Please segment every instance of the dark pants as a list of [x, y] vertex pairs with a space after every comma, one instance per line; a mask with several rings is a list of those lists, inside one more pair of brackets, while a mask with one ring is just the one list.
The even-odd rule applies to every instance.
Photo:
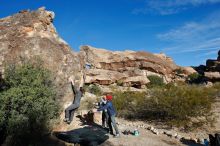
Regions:
[[105, 111], [103, 111], [102, 114], [102, 126], [104, 127], [108, 127], [108, 121], [109, 117], [107, 112]]
[[[116, 124], [115, 117], [115, 115], [111, 115], [113, 116], [109, 116], [108, 121], [108, 122], [110, 133], [114, 134], [113, 133], [113, 129], [114, 127], [114, 129], [117, 135], [118, 133], [119, 135], [119, 131], [118, 128]], [[113, 125], [113, 128], [112, 127]]]
[[73, 120], [74, 113], [75, 111], [79, 106], [78, 104], [71, 104], [70, 106], [65, 109], [65, 118], [71, 121]]

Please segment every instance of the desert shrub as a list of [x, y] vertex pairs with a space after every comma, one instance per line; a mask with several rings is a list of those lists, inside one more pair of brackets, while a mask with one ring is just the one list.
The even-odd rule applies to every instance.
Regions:
[[139, 114], [137, 115], [138, 110], [140, 109], [140, 105], [144, 102], [146, 97], [146, 93], [144, 92], [140, 92], [124, 91], [126, 92], [120, 91], [116, 91], [113, 95], [113, 103], [118, 112], [118, 115], [122, 117], [126, 117], [129, 118], [136, 117], [136, 119], [139, 115]]
[[51, 125], [51, 119], [55, 119], [58, 115], [59, 111], [59, 107], [55, 99], [56, 97], [56, 92], [53, 84], [51, 78], [51, 73], [40, 65], [25, 64], [16, 66], [14, 65], [7, 67], [5, 74], [5, 81], [7, 85], [5, 89], [1, 91], [0, 96], [0, 133], [5, 133], [6, 136], [12, 140], [9, 140], [11, 145], [27, 145], [32, 144], [40, 138], [44, 134], [50, 131]]
[[94, 108], [94, 103], [97, 101], [92, 99], [88, 99], [84, 101], [81, 103], [79, 110], [80, 109], [85, 110], [89, 110], [93, 108]]
[[164, 79], [156, 75], [150, 75], [146, 77], [150, 80], [150, 82], [148, 85], [147, 83], [147, 87], [151, 88], [156, 87], [161, 87], [165, 85], [164, 81], [162, 80]]
[[98, 96], [102, 94], [101, 88], [97, 85], [96, 84], [92, 84], [92, 85], [86, 87], [87, 89], [86, 88], [87, 92], [89, 92]]
[[185, 121], [189, 120], [190, 117], [193, 117], [204, 116], [210, 112], [211, 108], [211, 104], [213, 100], [213, 98], [212, 98], [214, 94], [213, 92], [206, 88], [201, 86], [186, 85], [184, 86], [169, 86], [163, 89], [159, 90], [152, 91], [152, 97], [150, 101], [153, 104], [151, 105], [155, 108], [151, 111], [154, 113], [158, 113], [162, 119], [175, 122], [176, 124], [180, 124], [181, 126], [181, 122], [185, 122]]
[[[162, 88], [153, 88], [148, 92], [139, 93], [127, 91], [128, 92], [115, 92], [114, 97], [115, 97], [113, 101], [115, 106], [118, 111], [118, 115], [122, 117], [128, 118], [148, 120], [152, 120], [157, 121], [164, 122], [169, 125], [182, 126], [186, 128], [189, 127], [189, 123], [191, 122], [191, 118], [206, 117], [210, 116], [211, 105], [214, 101], [214, 97], [220, 94], [220, 84], [217, 84], [212, 87], [208, 88], [203, 86], [182, 84], [178, 84], [178, 85], [170, 83]], [[192, 126], [204, 124], [209, 121], [200, 121], [192, 124]]]
[[122, 86], [123, 85], [123, 81], [121, 80], [117, 80], [116, 83], [118, 86]]
[[215, 96], [219, 97], [220, 95], [220, 83], [219, 82], [214, 84], [213, 85], [210, 89], [211, 91], [212, 89], [212, 92], [216, 93]]
[[188, 77], [189, 82], [192, 83], [198, 83], [202, 82], [202, 75], [201, 75], [197, 73], [192, 73], [194, 74], [190, 74]]
[[82, 97], [84, 98], [81, 102], [81, 104], [79, 108], [79, 110], [92, 110], [90, 109], [94, 108], [94, 103], [96, 103], [100, 101], [100, 98], [96, 97], [97, 98], [91, 97]]

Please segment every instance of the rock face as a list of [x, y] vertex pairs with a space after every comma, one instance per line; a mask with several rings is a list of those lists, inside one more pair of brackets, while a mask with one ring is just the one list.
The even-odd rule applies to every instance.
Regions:
[[216, 60], [208, 59], [206, 62], [206, 67], [207, 67], [209, 71], [220, 71], [220, 49], [218, 52], [218, 56]]
[[54, 73], [56, 79], [55, 80], [61, 91], [62, 89], [62, 93], [67, 93], [64, 95], [62, 95], [61, 101], [65, 101], [72, 100], [73, 96], [70, 96], [71, 93], [70, 86], [67, 82], [67, 78], [71, 75], [75, 75], [81, 70], [81, 66], [79, 58], [77, 54], [73, 53], [71, 49], [68, 44], [59, 37], [52, 23], [54, 18], [54, 12], [47, 11], [43, 8], [39, 8], [38, 10], [34, 11], [22, 11], [18, 13], [0, 20], [0, 72], [4, 72], [4, 64], [19, 63], [23, 60], [31, 59], [35, 58], [39, 58], [43, 61], [43, 65]]
[[216, 60], [212, 59], [208, 59], [206, 62], [206, 69], [205, 67], [204, 75], [208, 80], [213, 81], [220, 81], [220, 49], [218, 52], [218, 56]]
[[218, 55], [217, 59], [209, 59], [206, 61], [206, 65], [201, 65], [197, 67], [194, 67], [198, 73], [204, 76], [204, 79], [207, 83], [207, 81], [211, 82], [215, 82], [220, 81], [220, 49], [218, 52]]
[[204, 75], [205, 77], [211, 80], [219, 80], [220, 78], [220, 72], [205, 72]]
[[[90, 84], [93, 83], [97, 83], [101, 85], [105, 85], [116, 84], [121, 86], [130, 87], [142, 88], [149, 83], [147, 76], [152, 75], [156, 75], [162, 77], [165, 82], [172, 82], [176, 77], [176, 70], [181, 69], [181, 68], [174, 63], [172, 59], [163, 54], [153, 54], [146, 52], [142, 52], [126, 51], [122, 52], [118, 51], [113, 52], [103, 49], [99, 49], [89, 46], [82, 46], [80, 53], [74, 53], [65, 41], [62, 40], [58, 35], [53, 25], [54, 13], [46, 10], [44, 8], [40, 8], [35, 11], [22, 11], [14, 15], [1, 19], [0, 20], [0, 73], [4, 73], [4, 64], [16, 63], [20, 63], [24, 60], [31, 60], [34, 58], [39, 58], [43, 61], [43, 65], [54, 73], [57, 86], [59, 86], [60, 91], [66, 95], [60, 95], [60, 100], [66, 103], [71, 102], [73, 97], [70, 86], [67, 82], [67, 78], [72, 75], [79, 76], [80, 70], [86, 70], [86, 83]], [[193, 72], [192, 70], [183, 69], [188, 73]]]
[[209, 71], [220, 71], [220, 60], [214, 60], [208, 59], [206, 62], [206, 66]]
[[191, 67], [182, 67], [183, 73], [187, 75], [194, 74], [192, 73], [197, 73], [197, 71]]
[[103, 49], [99, 49], [89, 46], [82, 46], [80, 52], [84, 57], [84, 62], [86, 62], [86, 69], [87, 67], [86, 74], [87, 74], [86, 79], [86, 83], [96, 83], [104, 85], [108, 85], [114, 83], [122, 84], [124, 86], [141, 86], [150, 83], [146, 76], [154, 74], [163, 77], [166, 82], [170, 82], [175, 75], [175, 70], [179, 68], [171, 59], [163, 54], [157, 54], [155, 55], [147, 52], [143, 52], [125, 51], [124, 52], [116, 51], [114, 52]]

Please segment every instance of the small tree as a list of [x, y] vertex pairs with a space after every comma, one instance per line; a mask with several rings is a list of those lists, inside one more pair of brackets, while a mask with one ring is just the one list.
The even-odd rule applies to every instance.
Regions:
[[157, 87], [161, 87], [165, 85], [164, 81], [162, 80], [164, 79], [156, 75], [150, 75], [146, 77], [150, 80], [150, 83], [146, 86], [150, 88]]
[[190, 83], [200, 83], [204, 80], [202, 80], [203, 78], [201, 77], [203, 76], [197, 73], [192, 73], [194, 74], [190, 74], [188, 77]]
[[49, 130], [50, 130], [50, 120], [55, 119], [58, 115], [59, 107], [56, 101], [56, 94], [55, 89], [52, 83], [51, 77], [51, 73], [40, 65], [26, 64], [18, 66], [13, 65], [7, 68], [5, 74], [5, 81], [7, 86], [0, 94], [0, 132], [6, 133], [6, 135], [12, 137], [13, 141], [12, 145], [26, 145], [30, 144], [36, 140], [40, 136]]
[[101, 89], [98, 85], [94, 84], [90, 85], [88, 88], [90, 93], [94, 94], [98, 96], [100, 96], [102, 93]]

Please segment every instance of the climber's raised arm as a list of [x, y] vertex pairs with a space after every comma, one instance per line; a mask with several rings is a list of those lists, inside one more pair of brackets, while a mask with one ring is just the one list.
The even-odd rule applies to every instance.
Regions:
[[72, 76], [70, 77], [69, 78], [69, 82], [71, 82], [71, 86], [74, 93], [75, 95], [77, 92], [77, 90], [75, 86], [75, 81]]
[[79, 87], [83, 87], [85, 81], [85, 77], [82, 71], [81, 72], [81, 77]]

